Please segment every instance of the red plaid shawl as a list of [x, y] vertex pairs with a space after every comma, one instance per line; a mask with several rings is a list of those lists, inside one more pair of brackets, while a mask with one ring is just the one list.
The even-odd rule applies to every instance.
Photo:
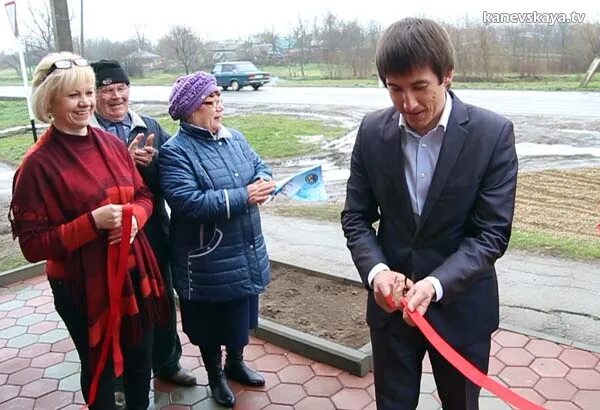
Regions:
[[[125, 146], [115, 137], [101, 130], [89, 127], [86, 137], [64, 134], [52, 126], [29, 151], [15, 175], [11, 210], [14, 236], [18, 237], [23, 254], [30, 262], [47, 260], [47, 277], [62, 280], [72, 296], [76, 306], [83, 312], [87, 312], [90, 358], [93, 373], [101, 370], [98, 365], [102, 341], [115, 331], [109, 328], [109, 301], [111, 297], [108, 281], [108, 243], [106, 234], [96, 228], [91, 211], [104, 204], [130, 204], [140, 230], [152, 212], [152, 195], [143, 182]], [[140, 231], [129, 250], [128, 269], [121, 291], [118, 321], [121, 335], [127, 345], [137, 345], [143, 334], [157, 322], [162, 322], [169, 317], [169, 310], [158, 265], [144, 233]], [[113, 344], [112, 354], [117, 374], [122, 368], [119, 343]]]

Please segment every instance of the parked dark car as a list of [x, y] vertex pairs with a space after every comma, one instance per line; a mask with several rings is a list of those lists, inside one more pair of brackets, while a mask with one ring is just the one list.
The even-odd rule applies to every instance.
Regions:
[[250, 86], [255, 90], [259, 89], [262, 86], [270, 81], [270, 74], [259, 70], [253, 63], [246, 61], [235, 61], [231, 62], [221, 62], [216, 64], [211, 73], [216, 77], [218, 86], [221, 86], [225, 91], [229, 88], [234, 91], [238, 91], [246, 86]]

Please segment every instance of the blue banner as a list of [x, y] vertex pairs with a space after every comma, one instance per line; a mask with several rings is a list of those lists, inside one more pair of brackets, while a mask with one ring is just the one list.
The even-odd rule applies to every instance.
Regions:
[[282, 194], [294, 200], [305, 201], [322, 201], [327, 200], [327, 195], [322, 175], [321, 164], [301, 171], [296, 174], [277, 183], [273, 196]]

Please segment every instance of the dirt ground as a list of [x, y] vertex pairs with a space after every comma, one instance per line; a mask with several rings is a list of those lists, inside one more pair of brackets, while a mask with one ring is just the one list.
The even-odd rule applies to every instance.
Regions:
[[574, 239], [591, 240], [597, 241], [600, 247], [600, 236], [596, 226], [600, 223], [600, 168], [587, 168], [575, 170], [549, 170], [545, 171], [520, 173], [518, 179], [515, 219], [514, 224], [515, 228], [533, 232], [541, 231], [559, 236], [566, 236]]
[[[600, 222], [600, 167], [590, 168], [520, 172], [518, 177], [517, 194], [513, 227], [522, 231], [548, 234], [556, 237], [595, 242], [600, 246], [600, 232], [597, 227]], [[301, 203], [281, 198], [260, 211], [283, 216], [296, 216], [302, 218], [311, 218], [339, 222], [339, 216], [343, 206], [345, 184], [333, 184], [327, 187], [329, 196], [333, 198], [326, 203]]]
[[309, 275], [301, 270], [278, 264], [272, 264], [272, 281], [267, 290], [261, 297], [260, 308], [260, 316], [278, 323], [350, 347], [359, 348], [369, 342], [369, 331], [365, 321], [366, 305], [366, 291], [363, 287], [330, 279]]

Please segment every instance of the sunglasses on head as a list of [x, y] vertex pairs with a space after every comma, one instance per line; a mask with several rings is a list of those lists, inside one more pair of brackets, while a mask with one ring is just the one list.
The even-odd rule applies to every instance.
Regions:
[[86, 59], [82, 58], [78, 58], [71, 60], [67, 59], [63, 60], [59, 60], [53, 63], [47, 71], [46, 73], [46, 77], [48, 76], [57, 69], [69, 69], [74, 66], [85, 67], [90, 65]]

